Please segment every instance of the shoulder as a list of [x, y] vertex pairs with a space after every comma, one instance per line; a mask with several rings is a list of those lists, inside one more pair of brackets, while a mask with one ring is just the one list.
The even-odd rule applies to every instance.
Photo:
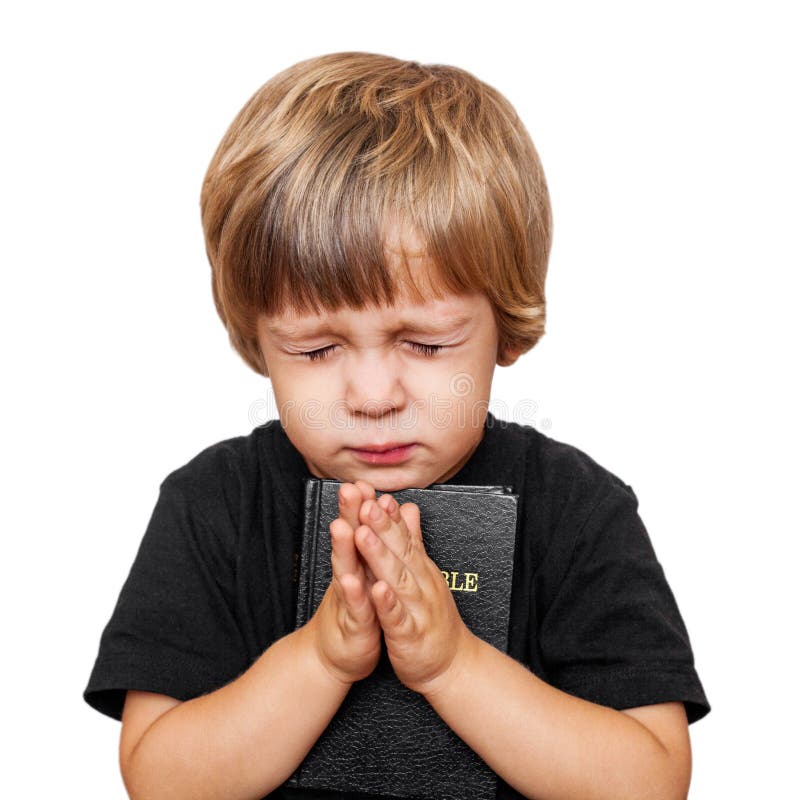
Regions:
[[161, 490], [179, 494], [189, 503], [208, 514], [216, 515], [219, 508], [234, 510], [245, 496], [258, 487], [263, 474], [262, 463], [265, 454], [269, 456], [275, 419], [255, 428], [248, 434], [228, 438], [204, 447], [184, 463], [167, 474], [160, 486]]
[[255, 441], [258, 429], [255, 429], [252, 433], [229, 438], [206, 446], [182, 464], [174, 469], [164, 478], [164, 482], [177, 486], [191, 492], [207, 489], [216, 484], [234, 479], [253, 459], [255, 452]]
[[526, 458], [526, 470], [530, 477], [543, 485], [553, 488], [583, 490], [599, 489], [604, 490], [614, 488], [632, 492], [631, 487], [620, 478], [579, 447], [550, 437], [532, 426], [518, 423], [496, 420], [508, 447], [517, 450], [524, 450]]
[[631, 486], [579, 447], [553, 438], [531, 426], [512, 422], [502, 422], [498, 436], [510, 452], [524, 453], [524, 467], [520, 493], [539, 524], [552, 533], [556, 528], [565, 528], [573, 532], [580, 529], [583, 524], [598, 507], [605, 504], [621, 505], [636, 509], [638, 501]]

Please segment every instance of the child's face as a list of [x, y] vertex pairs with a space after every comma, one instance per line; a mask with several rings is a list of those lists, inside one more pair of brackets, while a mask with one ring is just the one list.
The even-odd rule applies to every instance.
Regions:
[[[363, 478], [380, 491], [393, 491], [445, 481], [461, 469], [481, 440], [497, 355], [498, 335], [491, 304], [482, 292], [431, 300], [419, 305], [406, 300], [391, 307], [346, 308], [320, 315], [282, 314], [259, 318], [258, 335], [285, 431], [314, 476], [350, 482]], [[393, 457], [371, 458], [357, 449], [393, 444], [412, 445]]]

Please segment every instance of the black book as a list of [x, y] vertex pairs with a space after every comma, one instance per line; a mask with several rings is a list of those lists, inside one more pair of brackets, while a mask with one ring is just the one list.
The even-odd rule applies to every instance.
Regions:
[[[360, 793], [385, 797], [442, 800], [489, 800], [496, 796], [497, 776], [445, 723], [422, 696], [404, 686], [393, 671], [384, 643], [377, 667], [366, 679], [354, 683], [333, 719], [289, 781], [286, 787]], [[508, 652], [509, 612], [516, 538], [518, 497], [510, 487], [436, 484], [426, 489], [411, 488], [391, 493], [398, 503], [413, 502], [419, 506], [424, 547], [447, 581], [464, 622], [473, 633], [503, 652]], [[338, 517], [338, 480], [312, 478], [306, 481], [303, 539], [298, 582], [296, 629], [302, 626], [313, 616], [332, 578], [329, 524]]]

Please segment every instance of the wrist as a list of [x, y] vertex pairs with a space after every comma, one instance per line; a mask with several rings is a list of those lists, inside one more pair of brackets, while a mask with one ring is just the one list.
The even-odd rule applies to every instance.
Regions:
[[321, 680], [327, 683], [333, 688], [341, 691], [343, 696], [346, 694], [354, 681], [347, 674], [340, 670], [325, 656], [324, 649], [321, 644], [316, 617], [312, 617], [307, 623], [295, 632], [297, 636], [297, 646], [301, 654], [303, 662], [314, 674], [319, 675]]
[[453, 657], [449, 664], [443, 671], [433, 678], [427, 681], [417, 689], [431, 704], [451, 690], [456, 689], [459, 683], [469, 679], [469, 675], [473, 665], [478, 657], [481, 640], [465, 626]]

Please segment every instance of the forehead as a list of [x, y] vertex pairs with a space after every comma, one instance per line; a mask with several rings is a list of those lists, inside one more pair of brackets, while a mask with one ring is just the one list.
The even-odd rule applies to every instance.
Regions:
[[291, 310], [279, 314], [262, 317], [264, 331], [277, 336], [287, 337], [322, 333], [330, 333], [345, 330], [360, 330], [366, 327], [383, 332], [402, 330], [414, 331], [437, 330], [447, 331], [465, 325], [475, 317], [479, 310], [483, 296], [476, 293], [464, 294], [448, 294], [441, 298], [435, 298], [421, 303], [412, 301], [405, 297], [392, 305], [380, 306], [371, 304], [359, 309], [347, 307], [332, 311], [324, 311], [320, 313], [301, 313]]

